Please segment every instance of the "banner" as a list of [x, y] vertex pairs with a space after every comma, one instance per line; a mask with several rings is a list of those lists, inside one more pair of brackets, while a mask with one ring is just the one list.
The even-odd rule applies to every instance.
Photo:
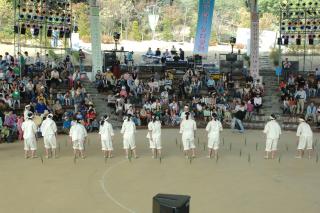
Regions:
[[194, 47], [194, 54], [205, 55], [209, 54], [208, 53], [208, 49], [211, 35], [211, 31], [213, 16], [214, 5], [215, 1], [213, 0], [199, 0], [198, 20], [195, 40]]
[[103, 58], [102, 60], [101, 45], [101, 38], [100, 23], [99, 14], [100, 8], [97, 6], [91, 6], [90, 9], [90, 19], [91, 37], [91, 41], [92, 61], [92, 67], [93, 75], [94, 77], [97, 72], [98, 71], [102, 71], [102, 64]]

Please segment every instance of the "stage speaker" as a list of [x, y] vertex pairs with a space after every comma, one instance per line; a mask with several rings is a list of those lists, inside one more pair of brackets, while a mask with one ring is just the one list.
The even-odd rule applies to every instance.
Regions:
[[52, 35], [52, 29], [50, 27], [47, 31], [47, 37], [51, 37]]
[[226, 61], [234, 62], [237, 61], [237, 55], [235, 54], [227, 54], [226, 57]]
[[179, 195], [161, 194], [157, 194], [157, 195], [153, 197], [153, 209], [152, 213], [189, 213], [190, 201], [191, 196]]
[[18, 25], [14, 25], [14, 33], [17, 34], [19, 33], [19, 29]]
[[24, 24], [21, 25], [20, 34], [25, 35], [26, 33], [26, 28]]
[[314, 39], [313, 38], [309, 38], [309, 45], [313, 45], [314, 43]]
[[64, 30], [62, 29], [60, 29], [59, 34], [59, 38], [63, 38], [65, 34]]
[[285, 37], [284, 41], [284, 45], [288, 45], [289, 43], [289, 37]]
[[278, 38], [277, 43], [278, 45], [282, 45], [282, 38]]
[[105, 69], [108, 67], [110, 67], [114, 65], [115, 63], [116, 65], [116, 53], [114, 52], [110, 52], [112, 53], [105, 53], [104, 56], [104, 65]]
[[301, 45], [301, 40], [302, 39], [298, 38], [296, 40], [296, 45]]

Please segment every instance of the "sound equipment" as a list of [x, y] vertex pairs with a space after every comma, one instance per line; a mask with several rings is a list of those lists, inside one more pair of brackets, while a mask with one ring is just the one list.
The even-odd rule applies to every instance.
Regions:
[[110, 67], [114, 65], [115, 63], [116, 65], [116, 54], [115, 52], [111, 52], [109, 53], [104, 53], [104, 69], [107, 69], [105, 68]]
[[234, 62], [237, 61], [237, 55], [235, 54], [227, 54], [226, 57], [226, 61]]
[[161, 194], [157, 194], [157, 195], [153, 197], [153, 213], [189, 213], [190, 201], [191, 196], [179, 195]]
[[188, 62], [186, 61], [166, 61], [166, 63], [165, 64], [167, 69], [187, 69], [188, 67]]

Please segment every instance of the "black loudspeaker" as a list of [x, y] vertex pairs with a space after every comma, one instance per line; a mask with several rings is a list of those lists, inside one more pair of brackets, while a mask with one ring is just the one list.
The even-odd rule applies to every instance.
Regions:
[[284, 41], [284, 45], [288, 45], [289, 43], [289, 37], [285, 37]]
[[191, 196], [179, 195], [161, 194], [157, 194], [157, 195], [153, 197], [153, 209], [152, 213], [189, 213], [190, 201]]
[[69, 30], [68, 28], [65, 32], [65, 38], [70, 38], [71, 36], [70, 28]]
[[313, 45], [314, 43], [314, 39], [313, 38], [309, 38], [309, 45]]
[[47, 37], [51, 37], [52, 35], [52, 29], [48, 29], [47, 32]]
[[282, 45], [282, 38], [278, 38], [277, 43], [278, 45]]
[[115, 63], [116, 65], [116, 53], [114, 52], [110, 52], [112, 53], [105, 53], [104, 56], [104, 66], [105, 68], [113, 66]]
[[16, 25], [14, 25], [14, 33], [17, 34], [19, 33], [19, 27]]
[[22, 25], [20, 30], [20, 34], [24, 35], [25, 33], [26, 35], [26, 29], [25, 25]]
[[235, 54], [227, 54], [226, 57], [226, 61], [234, 62], [237, 61], [237, 55]]
[[40, 32], [40, 29], [38, 28], [34, 28], [33, 34], [34, 36], [38, 36]]
[[302, 39], [298, 38], [296, 40], [296, 45], [301, 45], [301, 40]]
[[63, 38], [65, 34], [64, 30], [61, 30], [60, 28], [59, 34], [59, 38]]

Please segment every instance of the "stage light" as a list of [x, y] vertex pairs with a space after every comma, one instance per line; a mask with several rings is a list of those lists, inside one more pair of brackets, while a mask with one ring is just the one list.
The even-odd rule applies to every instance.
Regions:
[[20, 14], [19, 18], [22, 19], [24, 18], [24, 15], [22, 14]]
[[29, 14], [27, 14], [27, 19], [31, 19], [33, 17]]
[[36, 16], [33, 16], [33, 19], [36, 20], [38, 19], [38, 16], [34, 15]]

